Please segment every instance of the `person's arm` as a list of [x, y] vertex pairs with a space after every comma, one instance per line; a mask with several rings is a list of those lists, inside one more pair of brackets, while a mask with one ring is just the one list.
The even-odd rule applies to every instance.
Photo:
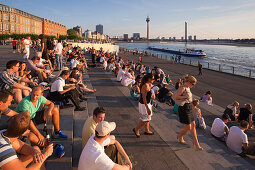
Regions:
[[187, 95], [183, 96], [181, 95], [184, 93], [185, 89], [185, 87], [182, 87], [178, 89], [176, 95], [176, 99], [178, 100], [187, 99], [188, 98]]
[[22, 77], [21, 80], [23, 82], [34, 85], [34, 86], [39, 85], [37, 83], [32, 81], [25, 77]]
[[[110, 137], [110, 145], [114, 144], [115, 145], [117, 149], [124, 158], [125, 160], [125, 165], [120, 166], [120, 168], [127, 169], [125, 168], [132, 169], [132, 164], [129, 158], [121, 144], [116, 140], [115, 139], [114, 135], [112, 138], [110, 135], [109, 139]], [[116, 168], [115, 165], [114, 167]]]
[[242, 146], [245, 151], [248, 147], [248, 143], [242, 143]]
[[44, 162], [48, 157], [52, 155], [53, 150], [53, 146], [52, 144], [48, 146], [45, 151], [41, 156], [42, 156], [42, 160], [40, 161], [32, 162], [30, 166], [27, 168], [25, 167], [21, 161], [21, 160], [17, 159], [13, 159], [15, 160], [9, 162], [5, 164], [0, 168], [3, 170], [11, 170], [15, 169], [20, 170], [40, 170], [41, 167]]
[[253, 124], [252, 115], [253, 114], [249, 114], [249, 128], [251, 128]]
[[228, 126], [225, 126], [224, 129], [225, 134], [228, 135], [229, 134], [229, 130]]
[[16, 116], [14, 115], [20, 114], [12, 110], [10, 110], [6, 115], [6, 116], [11, 117]]
[[27, 90], [31, 92], [33, 90], [31, 88], [21, 84], [17, 83], [16, 83], [12, 85], [12, 87], [22, 89]]
[[32, 132], [38, 137], [39, 141], [38, 140], [38, 145], [43, 146], [45, 141], [44, 140], [45, 138], [44, 137], [39, 131], [34, 124], [33, 121], [30, 121], [30, 126], [29, 127], [31, 131]]
[[52, 112], [54, 108], [54, 103], [48, 100], [44, 103], [47, 107], [48, 105], [48, 108], [46, 110], [46, 118], [47, 122], [50, 122], [52, 117]]
[[75, 86], [71, 86], [66, 89], [62, 91], [59, 91], [60, 94], [63, 94], [67, 92], [76, 88]]

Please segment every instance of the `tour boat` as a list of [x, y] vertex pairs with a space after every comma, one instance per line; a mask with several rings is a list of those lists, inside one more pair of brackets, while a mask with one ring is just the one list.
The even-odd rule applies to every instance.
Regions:
[[182, 52], [181, 50], [177, 51], [168, 49], [160, 48], [152, 47], [148, 47], [149, 50], [151, 50], [165, 52], [178, 55], [191, 56], [198, 57], [202, 57], [206, 56], [206, 53], [202, 50], [186, 49], [185, 48]]

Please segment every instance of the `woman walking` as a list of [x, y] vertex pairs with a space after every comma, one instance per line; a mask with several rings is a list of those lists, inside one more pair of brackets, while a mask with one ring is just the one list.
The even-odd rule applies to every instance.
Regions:
[[145, 130], [144, 134], [147, 135], [153, 135], [154, 133], [149, 130], [149, 124], [151, 119], [152, 113], [152, 108], [151, 101], [152, 95], [151, 90], [154, 79], [152, 74], [146, 74], [142, 79], [140, 87], [141, 91], [141, 95], [139, 101], [139, 112], [140, 120], [138, 125], [133, 130], [133, 131], [138, 139], [140, 136], [139, 130], [144, 126], [145, 126]]
[[177, 141], [183, 144], [186, 144], [185, 139], [184, 141], [183, 136], [189, 131], [190, 131], [193, 137], [193, 145], [195, 145], [198, 150], [203, 150], [203, 149], [200, 145], [197, 138], [196, 127], [194, 117], [192, 111], [192, 100], [193, 102], [192, 94], [190, 90], [190, 88], [194, 87], [197, 81], [195, 77], [187, 75], [186, 75], [184, 80], [184, 84], [177, 90], [175, 97], [176, 101], [180, 101], [179, 107], [178, 110], [180, 122], [184, 124], [184, 128], [181, 131], [177, 136]]

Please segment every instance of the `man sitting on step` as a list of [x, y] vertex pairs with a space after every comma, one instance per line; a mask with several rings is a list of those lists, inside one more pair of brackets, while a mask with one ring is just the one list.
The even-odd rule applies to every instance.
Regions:
[[80, 107], [80, 100], [81, 100], [85, 99], [81, 95], [77, 90], [75, 84], [65, 84], [65, 80], [68, 78], [70, 74], [68, 70], [63, 70], [60, 75], [53, 83], [51, 87], [51, 89], [49, 99], [53, 101], [60, 101], [64, 103], [65, 105], [67, 104], [67, 100], [70, 99], [75, 106], [75, 111], [81, 111], [85, 110], [85, 107]]
[[[20, 113], [25, 111], [29, 111], [32, 120], [35, 125], [44, 124], [42, 123], [48, 122], [52, 120], [54, 127], [55, 132], [54, 133], [54, 138], [58, 138], [67, 139], [67, 135], [63, 133], [60, 129], [59, 124], [59, 108], [53, 105], [55, 104], [48, 100], [43, 96], [44, 89], [43, 86], [35, 86], [32, 90], [31, 95], [27, 96], [28, 97], [23, 98], [16, 108], [16, 112]], [[39, 146], [44, 146], [44, 140], [38, 136], [31, 132], [29, 136], [29, 140], [33, 143]]]
[[0, 131], [0, 169], [7, 170], [14, 170], [12, 169], [21, 170], [28, 169], [35, 170], [39, 170], [42, 166], [44, 162], [48, 157], [52, 155], [53, 151], [53, 145], [48, 145], [43, 153], [42, 154], [40, 150], [37, 146], [33, 147], [25, 143], [18, 139], [24, 132], [28, 130], [30, 123], [31, 119], [30, 118], [29, 112], [24, 112], [15, 116], [11, 119], [7, 129], [3, 130]]
[[[90, 137], [81, 154], [78, 166], [78, 170], [91, 169], [98, 169], [117, 170], [121, 169], [125, 170], [129, 170], [132, 169], [132, 164], [128, 156], [123, 148], [120, 143], [116, 140], [114, 136], [110, 135], [110, 134], [116, 127], [116, 126], [115, 122], [110, 122], [102, 121], [97, 125], [95, 130], [95, 134]], [[113, 162], [106, 154], [103, 148], [109, 145], [115, 145], [118, 151], [122, 154], [125, 159], [125, 164], [123, 165], [118, 164]]]
[[[83, 127], [82, 134], [82, 148], [84, 148], [88, 141], [90, 137], [94, 135], [97, 126], [100, 122], [104, 121], [105, 116], [106, 112], [104, 108], [102, 107], [96, 107], [93, 112], [93, 116], [89, 117], [86, 121]], [[118, 164], [123, 164], [123, 161], [119, 152], [115, 145], [110, 145], [106, 147], [105, 148], [105, 152], [112, 161]]]

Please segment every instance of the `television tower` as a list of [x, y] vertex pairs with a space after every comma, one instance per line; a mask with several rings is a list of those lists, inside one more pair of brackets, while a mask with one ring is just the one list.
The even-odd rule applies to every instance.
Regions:
[[147, 40], [149, 40], [149, 25], [150, 19], [148, 15], [146, 19], [147, 25]]

